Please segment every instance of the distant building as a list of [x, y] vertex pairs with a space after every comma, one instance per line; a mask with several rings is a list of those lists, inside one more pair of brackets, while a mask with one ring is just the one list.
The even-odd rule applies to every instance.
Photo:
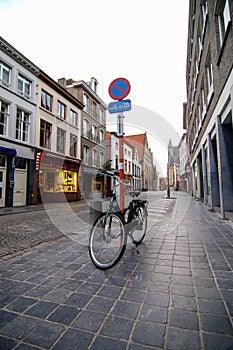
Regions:
[[202, 200], [211, 208], [219, 211], [224, 218], [233, 213], [233, 159], [232, 155], [233, 145], [233, 97], [232, 93], [233, 79], [232, 59], [233, 55], [233, 30], [232, 26], [233, 2], [228, 0], [215, 0], [211, 1], [197, 0], [189, 0], [189, 14], [187, 60], [186, 76], [187, 100], [184, 106], [184, 127], [187, 131], [187, 139], [190, 157], [191, 180], [192, 184], [191, 191], [192, 195], [198, 199]]
[[125, 139], [131, 143], [134, 147], [137, 147], [138, 152], [139, 162], [141, 166], [141, 172], [142, 170], [141, 176], [142, 180], [141, 187], [142, 190], [152, 190], [153, 188], [153, 166], [154, 168], [153, 161], [153, 154], [150, 149], [148, 145], [147, 135], [146, 132], [142, 134], [137, 134], [133, 135], [125, 136]]
[[179, 146], [179, 190], [190, 192], [190, 166], [188, 154], [188, 150], [187, 135], [185, 132], [182, 136], [178, 148]]
[[178, 189], [179, 185], [179, 147], [177, 146], [173, 146], [172, 143], [171, 139], [169, 140], [168, 149], [168, 180], [169, 186], [173, 187], [174, 189]]
[[[124, 171], [125, 179], [129, 180], [133, 186], [134, 190], [141, 190], [141, 180], [142, 182], [141, 173], [142, 175], [141, 167], [137, 145], [124, 137], [123, 147], [124, 157]], [[118, 136], [116, 132], [110, 132], [106, 131], [106, 169], [114, 171], [119, 171], [119, 140]]]

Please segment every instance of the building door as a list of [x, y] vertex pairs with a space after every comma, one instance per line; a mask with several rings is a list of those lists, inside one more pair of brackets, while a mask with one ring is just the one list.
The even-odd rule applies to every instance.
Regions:
[[0, 170], [0, 207], [4, 207], [5, 205], [5, 177], [6, 173], [5, 175], [5, 170]]
[[15, 181], [14, 189], [14, 193], [13, 206], [21, 206], [26, 205], [26, 177], [27, 173], [26, 170], [19, 169], [15, 169], [14, 179]]

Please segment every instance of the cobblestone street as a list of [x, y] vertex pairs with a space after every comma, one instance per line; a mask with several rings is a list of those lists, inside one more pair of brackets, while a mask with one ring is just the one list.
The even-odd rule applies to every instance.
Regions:
[[[0, 282], [0, 350], [33, 350], [37, 349], [66, 350], [73, 349], [110, 350], [189, 349], [223, 350], [233, 349], [233, 225], [231, 221], [221, 219], [219, 214], [209, 211], [207, 207], [183, 193], [176, 193], [173, 198], [167, 199], [157, 194], [149, 197], [149, 226], [147, 235], [137, 254], [133, 245], [129, 240], [125, 254], [119, 264], [114, 268], [105, 272], [96, 269], [90, 261], [87, 249], [89, 209], [81, 203], [72, 205], [64, 211], [56, 222], [56, 211], [61, 212], [61, 206], [53, 207], [25, 213], [1, 215], [1, 234], [5, 242], [1, 245]], [[79, 213], [83, 224], [72, 228], [74, 213]], [[7, 243], [8, 232], [12, 243]], [[19, 243], [20, 250], [15, 249]], [[24, 242], [32, 242], [27, 246]]]

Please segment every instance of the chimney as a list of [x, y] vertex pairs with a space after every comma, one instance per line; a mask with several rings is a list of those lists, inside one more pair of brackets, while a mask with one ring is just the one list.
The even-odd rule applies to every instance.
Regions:
[[96, 93], [97, 93], [97, 88], [98, 82], [96, 78], [95, 77], [91, 77], [90, 86], [92, 90]]
[[58, 80], [58, 84], [65, 88], [66, 86], [66, 79], [64, 78], [59, 78]]

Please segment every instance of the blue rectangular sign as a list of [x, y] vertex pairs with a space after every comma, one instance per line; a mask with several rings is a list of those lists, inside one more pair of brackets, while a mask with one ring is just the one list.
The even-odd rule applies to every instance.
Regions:
[[121, 100], [109, 103], [108, 108], [109, 114], [118, 113], [131, 110], [131, 100], [127, 99], [128, 100]]

